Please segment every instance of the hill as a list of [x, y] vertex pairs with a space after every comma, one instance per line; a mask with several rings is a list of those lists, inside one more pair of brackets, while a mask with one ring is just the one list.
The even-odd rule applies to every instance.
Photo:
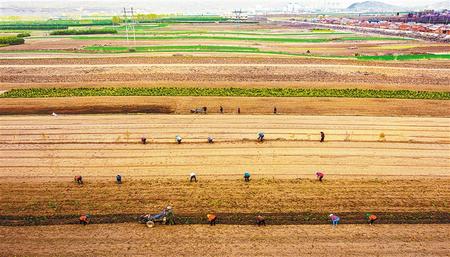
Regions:
[[366, 2], [362, 2], [354, 3], [348, 7], [347, 8], [346, 10], [352, 12], [384, 12], [399, 11], [403, 9], [402, 7], [397, 7], [399, 6], [392, 5], [377, 1], [364, 1]]

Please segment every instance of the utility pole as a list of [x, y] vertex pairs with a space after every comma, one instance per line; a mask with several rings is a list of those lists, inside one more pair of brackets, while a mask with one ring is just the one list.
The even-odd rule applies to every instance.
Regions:
[[128, 30], [128, 26], [127, 11], [125, 7], [123, 10], [124, 14], [124, 19], [126, 32], [127, 46], [129, 43]]
[[136, 22], [134, 18], [134, 11], [132, 6], [131, 8], [131, 13], [132, 21], [133, 37], [133, 42], [134, 46], [136, 42], [135, 24]]
[[[123, 8], [125, 25], [126, 32], [127, 44], [129, 44], [129, 31], [130, 29], [133, 33], [133, 45], [135, 45], [136, 37], [135, 28], [135, 24], [136, 22], [134, 18], [134, 10], [132, 6], [129, 12], [127, 9], [128, 8]], [[129, 15], [131, 16], [128, 16]], [[131, 18], [128, 18], [129, 17]]]

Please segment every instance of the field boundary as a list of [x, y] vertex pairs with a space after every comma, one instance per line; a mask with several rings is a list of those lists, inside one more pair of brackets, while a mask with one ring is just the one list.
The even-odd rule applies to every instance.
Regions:
[[[250, 225], [255, 224], [254, 220], [257, 215], [261, 215], [265, 217], [268, 225], [310, 225], [329, 224], [328, 213], [301, 212], [297, 213], [217, 213], [219, 224], [236, 225]], [[450, 224], [450, 214], [447, 212], [377, 212], [376, 215], [381, 218], [376, 223], [385, 224]], [[0, 226], [25, 226], [48, 225], [55, 225], [78, 224], [78, 215], [56, 215], [54, 216], [0, 216]], [[107, 224], [120, 223], [137, 222], [140, 215], [145, 214], [130, 213], [127, 214], [92, 215], [92, 223], [99, 224]], [[183, 214], [177, 215], [175, 212], [176, 223], [184, 225], [201, 224], [207, 224], [206, 218], [206, 214]], [[341, 218], [341, 224], [366, 224], [365, 212], [344, 212], [338, 214]]]

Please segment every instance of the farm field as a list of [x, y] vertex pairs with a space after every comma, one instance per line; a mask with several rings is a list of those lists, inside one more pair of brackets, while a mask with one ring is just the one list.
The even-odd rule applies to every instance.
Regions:
[[[125, 255], [180, 256], [297, 256], [301, 255], [372, 256], [448, 256], [450, 211], [450, 45], [413, 39], [296, 26], [285, 22], [233, 23], [220, 16], [177, 16], [160, 18], [154, 23], [137, 25], [135, 35], [110, 20], [50, 20], [46, 22], [0, 23], [0, 37], [14, 37], [19, 44], [18, 32], [24, 35], [25, 44], [13, 45], [0, 42], [0, 68], [0, 256], [121, 256]], [[173, 206], [177, 225], [148, 228], [136, 221], [141, 214], [157, 214], [168, 205]], [[83, 227], [77, 224], [81, 214], [92, 214], [92, 224]], [[340, 215], [342, 224], [333, 229], [329, 224], [329, 213]], [[257, 228], [254, 223], [256, 215], [264, 215], [269, 226]], [[206, 213], [218, 214], [218, 226], [207, 225]], [[379, 218], [374, 226], [367, 225], [366, 213], [376, 214]], [[187, 177], [192, 171], [197, 173], [199, 181], [191, 184]], [[207, 107], [208, 114], [192, 114], [191, 109]], [[314, 176], [318, 170], [326, 174], [322, 184]], [[250, 183], [243, 182], [244, 171], [252, 173]], [[83, 175], [84, 185], [77, 185], [72, 178]], [[257, 142], [257, 133], [265, 132], [265, 142]], [[114, 182], [117, 174], [123, 175], [123, 185]], [[181, 145], [175, 142], [176, 134], [184, 137]], [[319, 142], [321, 130], [326, 134], [324, 143]], [[139, 141], [144, 136], [148, 139], [146, 146]], [[216, 141], [212, 144], [207, 143], [208, 135]]]
[[[232, 256], [236, 255], [245, 256], [271, 256], [276, 255], [291, 256], [306, 255], [323, 256], [333, 252], [333, 256], [447, 256], [450, 250], [448, 246], [449, 231], [449, 225], [382, 225], [371, 227], [364, 225], [342, 225], [337, 229], [333, 229], [329, 226], [274, 226], [258, 228], [251, 226], [239, 226], [219, 225], [210, 228], [204, 225], [184, 226], [178, 226], [149, 230], [142, 226], [135, 224], [94, 225], [81, 228], [75, 225], [55, 226], [15, 227], [0, 227], [0, 234], [4, 235], [0, 244], [0, 253], [7, 255], [47, 256], [66, 255], [75, 256], [106, 255], [110, 256], [137, 255], [217, 256]], [[97, 235], [95, 240], [90, 238], [93, 234]], [[25, 247], [24, 241], [28, 242]]]
[[2, 60], [0, 75], [0, 89], [5, 90], [13, 88], [46, 87], [75, 87], [86, 86], [97, 87], [114, 85], [141, 87], [155, 87], [169, 85], [188, 87], [284, 87], [309, 88], [332, 88], [399, 89], [437, 91], [448, 91], [449, 71], [448, 62], [432, 62], [428, 64], [417, 64], [407, 63], [403, 66], [386, 64], [360, 64], [354, 62], [338, 61], [317, 62], [292, 59], [285, 60], [280, 59], [261, 61], [257, 58], [244, 59], [214, 58], [189, 58], [173, 59], [174, 63], [166, 63], [171, 58], [165, 58], [150, 62], [143, 58], [126, 58], [122, 64], [120, 59], [114, 64], [110, 64], [108, 59], [93, 60], [94, 64], [86, 63], [81, 59], [54, 59], [36, 60], [24, 59], [16, 60], [6, 59]]
[[[1, 160], [0, 174], [4, 181], [1, 185], [3, 224], [60, 224], [73, 223], [80, 211], [95, 215], [103, 222], [133, 221], [142, 212], [154, 212], [168, 204], [175, 205], [181, 223], [201, 223], [204, 212], [213, 211], [222, 214], [224, 224], [248, 224], [257, 213], [264, 213], [275, 224], [322, 224], [326, 222], [326, 212], [338, 212], [345, 215], [349, 223], [364, 223], [364, 212], [376, 212], [383, 216], [383, 223], [444, 223], [448, 221], [449, 201], [448, 178], [450, 142], [448, 118], [411, 118], [322, 116], [212, 115], [195, 116], [189, 115], [65, 115], [56, 117], [40, 116], [1, 116]], [[323, 170], [328, 176], [323, 185], [313, 179], [315, 170]], [[201, 182], [194, 184], [187, 183], [187, 174], [193, 171], [198, 173]], [[241, 176], [246, 169], [254, 175], [251, 184], [243, 184]], [[87, 182], [81, 187], [76, 186], [71, 179], [81, 173]], [[112, 182], [117, 173], [122, 174], [127, 182], [119, 187]], [[255, 138], [258, 131], [266, 132], [266, 142], [257, 144]], [[326, 143], [319, 143], [318, 131], [326, 131]], [[175, 145], [174, 138], [178, 133], [184, 137], [184, 143]], [[139, 143], [141, 135], [147, 136], [149, 144], [143, 145]], [[206, 144], [206, 136], [214, 136], [216, 144]], [[262, 197], [265, 203], [258, 201]]]

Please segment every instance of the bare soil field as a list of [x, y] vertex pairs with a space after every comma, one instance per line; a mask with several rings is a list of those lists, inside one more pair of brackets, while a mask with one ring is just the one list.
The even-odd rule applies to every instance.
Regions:
[[[7, 256], [163, 256], [309, 256], [325, 256], [331, 253], [336, 256], [447, 256], [450, 251], [449, 245], [450, 229], [449, 225], [379, 225], [370, 227], [366, 225], [342, 225], [335, 229], [325, 225], [281, 226], [271, 226], [263, 227], [219, 225], [212, 227], [202, 225], [178, 226], [150, 229], [134, 224], [115, 224], [111, 225], [94, 225], [83, 227], [73, 225], [53, 226], [17, 227], [0, 227], [0, 254]], [[96, 235], [95, 240], [90, 237]]]
[[108, 58], [81, 58], [9, 59], [0, 59], [0, 91], [15, 88], [48, 87], [78, 87], [82, 86], [97, 87], [125, 86], [144, 87], [176, 86], [185, 87], [285, 87], [308, 88], [351, 88], [374, 89], [448, 91], [450, 78], [450, 62], [435, 61], [395, 63], [389, 62], [370, 62], [346, 60], [330, 60], [295, 58], [250, 58], [202, 57], [160, 57], [156, 58], [134, 57]]
[[0, 78], [0, 83], [21, 83], [26, 85], [30, 83], [47, 83], [74, 82], [78, 83], [93, 82], [119, 82], [126, 83], [130, 81], [138, 82], [157, 81], [178, 81], [195, 83], [200, 82], [226, 82], [230, 81], [243, 82], [286, 82], [323, 83], [327, 82], [352, 84], [357, 85], [361, 83], [365, 85], [374, 84], [370, 87], [377, 90], [377, 84], [373, 81], [383, 81], [379, 84], [385, 85], [389, 84], [393, 89], [397, 85], [407, 85], [418, 90], [426, 89], [428, 85], [441, 90], [448, 90], [450, 78], [448, 69], [399, 68], [389, 67], [364, 67], [356, 66], [299, 64], [295, 65], [260, 65], [254, 64], [250, 66], [234, 64], [198, 64], [194, 65], [182, 64], [147, 65], [139, 64], [119, 65], [57, 65], [25, 65], [17, 66], [7, 65], [1, 67]]
[[[183, 223], [199, 223], [206, 212], [213, 211], [222, 214], [229, 224], [247, 224], [256, 213], [265, 213], [276, 224], [326, 223], [326, 213], [337, 212], [344, 214], [350, 224], [364, 222], [364, 212], [379, 212], [386, 223], [448, 223], [450, 138], [448, 118], [328, 117], [307, 116], [165, 115], [65, 115], [56, 117], [42, 116], [5, 116], [0, 118], [0, 174], [3, 182], [0, 186], [2, 217], [1, 224], [58, 224], [73, 223], [81, 211], [103, 216], [103, 222], [134, 221], [140, 212], [154, 212], [168, 204], [174, 205]], [[314, 182], [314, 174], [318, 169], [328, 174], [324, 183]], [[193, 171], [198, 173], [200, 182], [192, 184], [187, 181], [187, 174]], [[246, 185], [240, 176], [248, 169], [253, 175], [253, 181]], [[80, 187], [73, 183], [73, 176], [80, 174], [85, 177], [85, 184]], [[258, 130], [266, 133], [266, 143], [257, 143], [255, 139]], [[118, 172], [124, 176], [125, 184], [118, 186], [112, 181]], [[181, 145], [175, 144], [174, 136], [178, 134], [185, 138]], [[326, 143], [319, 143], [319, 131], [326, 132]], [[143, 134], [148, 138], [149, 144], [143, 145], [138, 142]], [[206, 136], [213, 136], [217, 141], [213, 144], [206, 144]]]
[[122, 113], [183, 114], [188, 114], [191, 109], [205, 106], [209, 109], [209, 113], [219, 113], [219, 107], [222, 105], [226, 114], [237, 114], [237, 107], [241, 108], [241, 114], [273, 114], [273, 107], [277, 107], [278, 113], [294, 115], [324, 115], [389, 116], [416, 116], [439, 117], [450, 117], [450, 101], [436, 100], [383, 99], [357, 98], [333, 98], [267, 97], [147, 97], [135, 96], [137, 97], [73, 97], [51, 98], [10, 98], [0, 99], [0, 114], [44, 114], [48, 115], [54, 112], [61, 114]]

